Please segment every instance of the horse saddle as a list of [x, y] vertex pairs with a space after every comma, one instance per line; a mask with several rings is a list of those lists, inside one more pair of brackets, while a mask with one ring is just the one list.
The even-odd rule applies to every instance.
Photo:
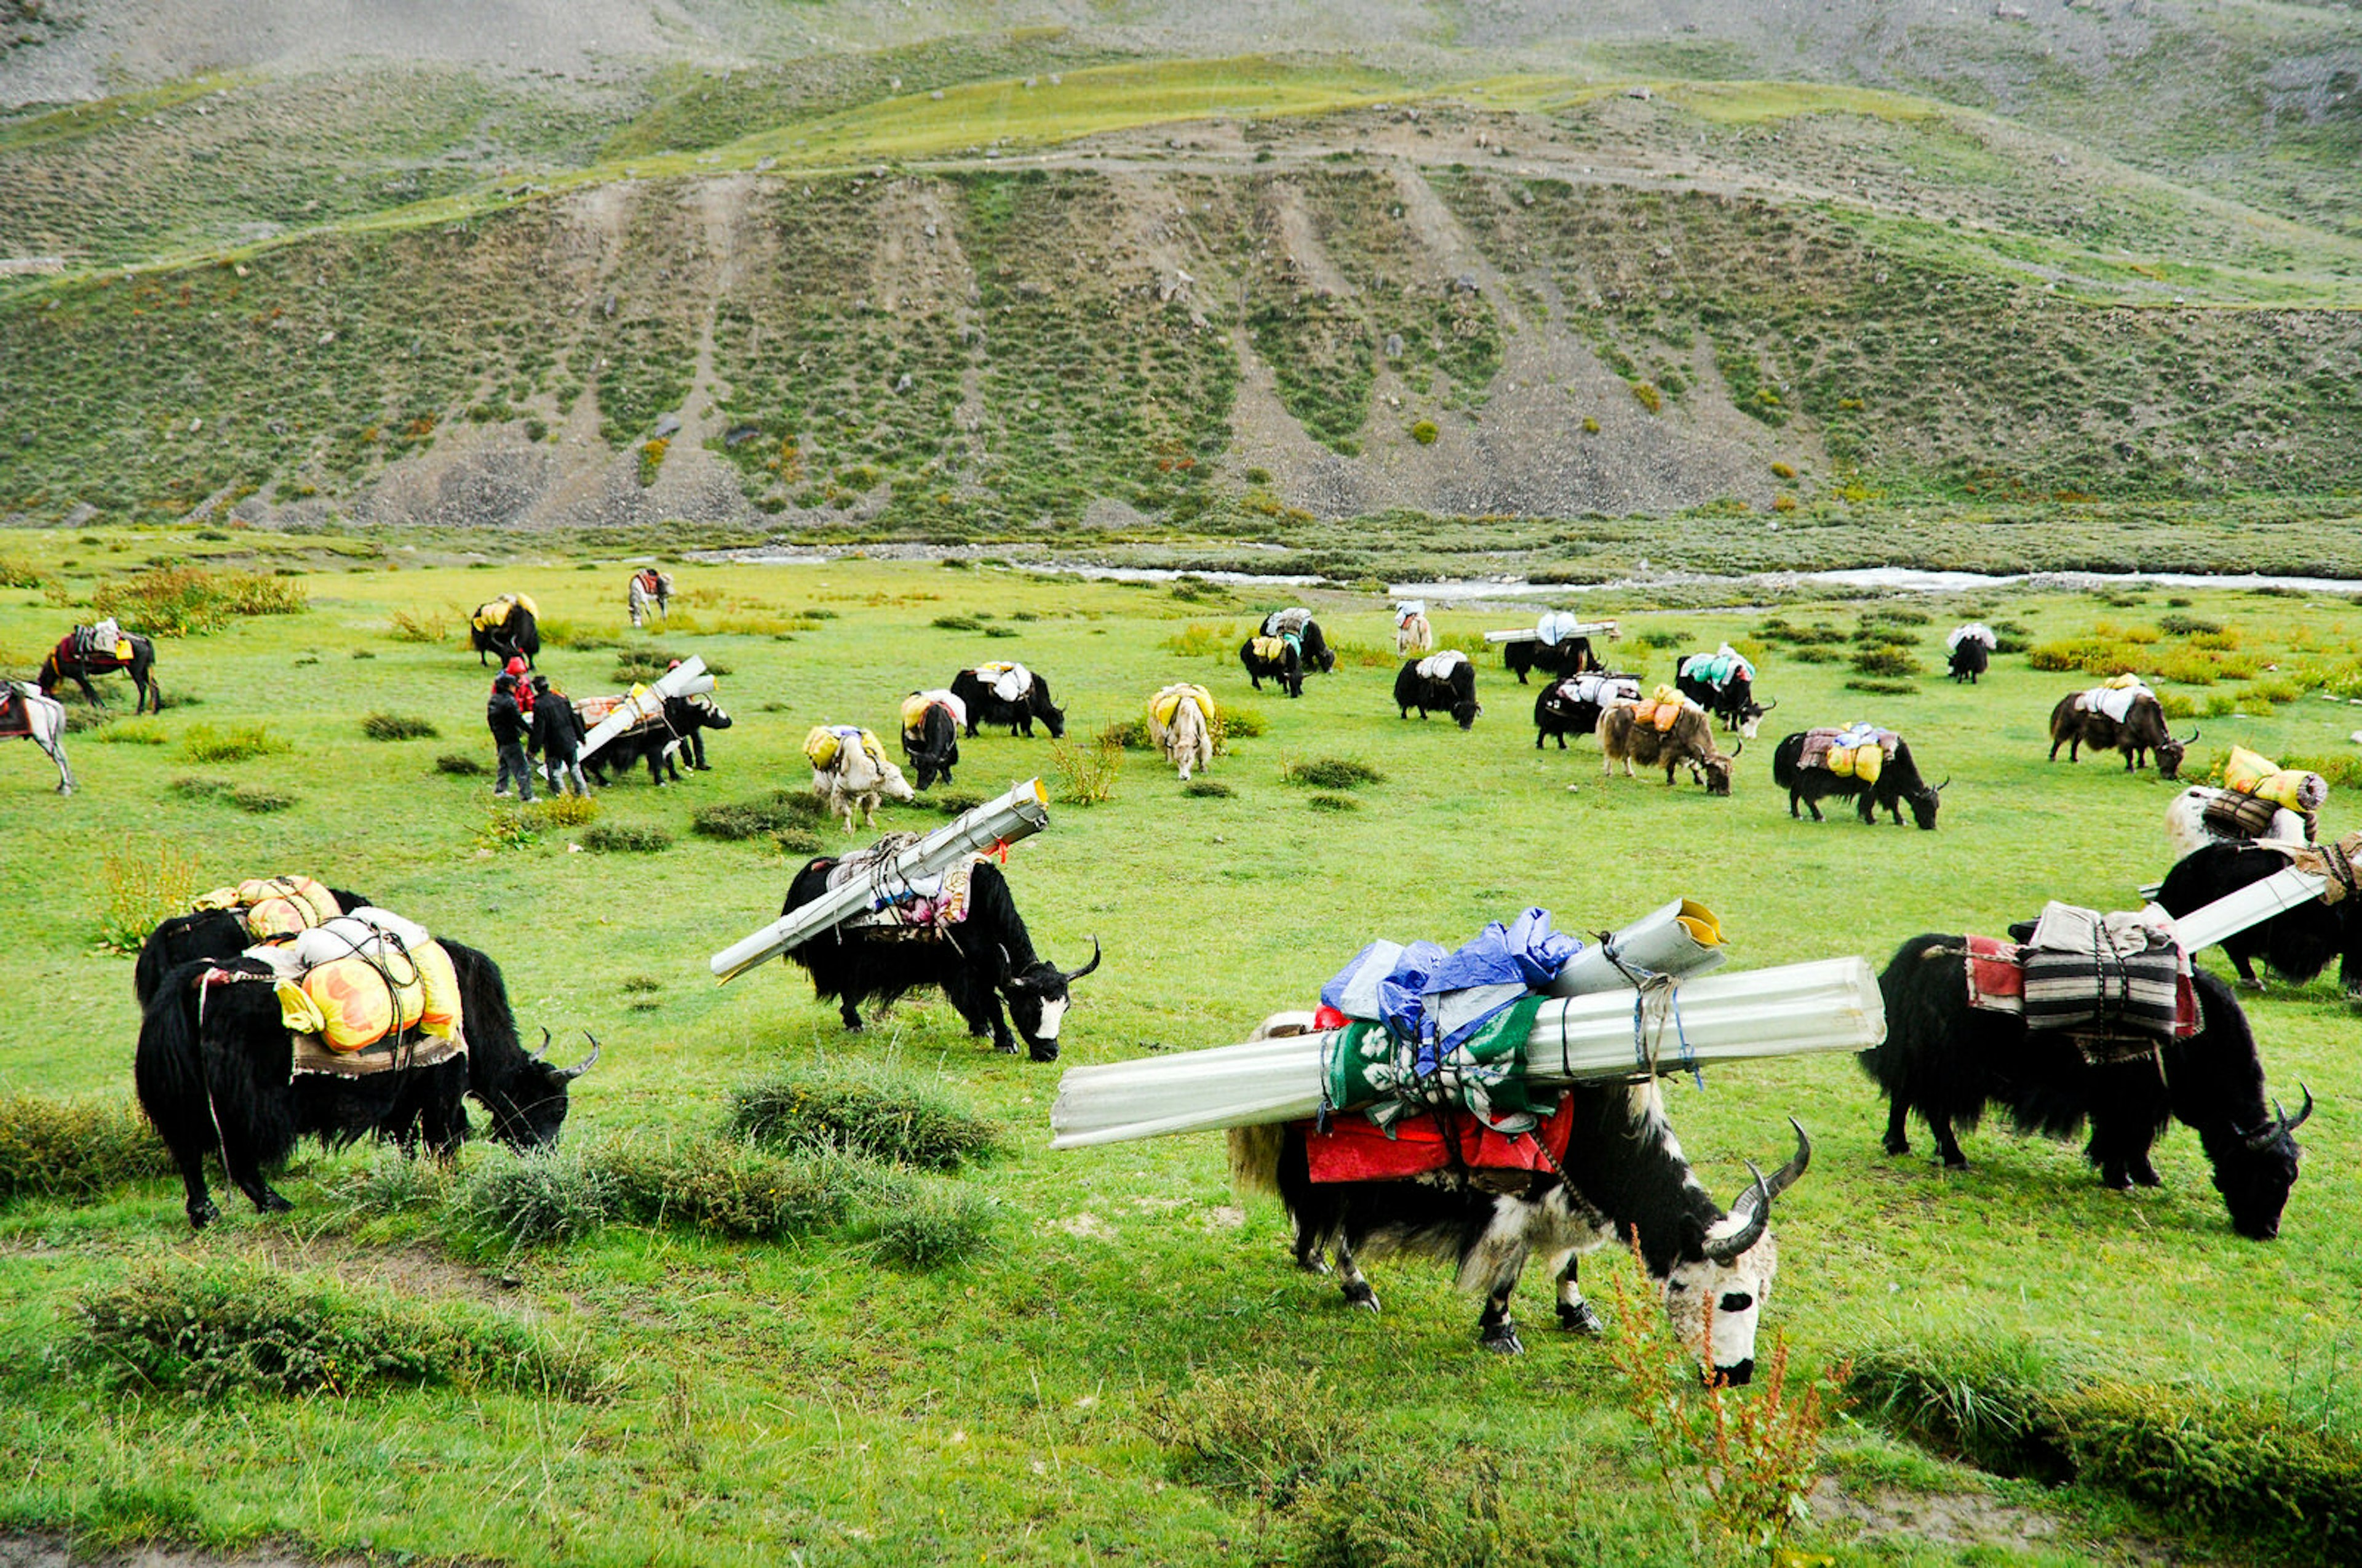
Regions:
[[21, 692], [11, 685], [0, 688], [0, 737], [28, 736], [32, 733], [29, 717], [29, 708]]

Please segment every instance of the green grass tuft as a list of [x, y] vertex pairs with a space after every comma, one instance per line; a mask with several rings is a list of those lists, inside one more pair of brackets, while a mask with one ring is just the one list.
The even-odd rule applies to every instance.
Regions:
[[0, 1097], [0, 1205], [28, 1196], [82, 1201], [129, 1182], [170, 1176], [174, 1168], [167, 1149], [129, 1102], [110, 1098], [57, 1100], [19, 1092]]
[[740, 1089], [734, 1095], [729, 1133], [775, 1150], [846, 1155], [946, 1171], [993, 1156], [1004, 1147], [1001, 1128], [960, 1095], [933, 1079], [904, 1074], [795, 1071]]
[[420, 738], [436, 738], [440, 733], [433, 723], [422, 717], [379, 711], [366, 715], [361, 722], [362, 732], [370, 739], [381, 741], [398, 741]]

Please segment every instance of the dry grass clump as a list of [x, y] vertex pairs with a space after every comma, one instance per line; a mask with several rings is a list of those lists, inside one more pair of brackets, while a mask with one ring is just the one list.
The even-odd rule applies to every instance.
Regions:
[[465, 755], [447, 753], [436, 756], [435, 767], [437, 773], [460, 777], [480, 777], [489, 771], [479, 759]]
[[718, 803], [700, 808], [691, 815], [690, 829], [697, 835], [730, 841], [740, 841], [773, 835], [790, 830], [811, 830], [827, 820], [824, 804], [808, 790], [798, 790], [782, 788], [763, 798], [748, 801]]
[[181, 752], [189, 760], [203, 763], [237, 763], [262, 756], [282, 755], [293, 750], [292, 743], [273, 734], [265, 724], [233, 725], [225, 730], [202, 723], [191, 725], [182, 737]]
[[100, 586], [93, 596], [92, 608], [96, 616], [115, 618], [125, 627], [152, 635], [177, 636], [213, 632], [243, 616], [300, 613], [307, 608], [307, 592], [300, 580], [232, 570], [176, 567], [151, 570]]
[[889, 1171], [878, 1176], [856, 1220], [855, 1231], [876, 1260], [899, 1267], [928, 1271], [959, 1262], [989, 1245], [998, 1216], [996, 1208], [987, 1196], [950, 1182]]
[[1188, 658], [1209, 657], [1224, 659], [1233, 657], [1235, 649], [1242, 635], [1235, 624], [1226, 623], [1220, 624], [1192, 623], [1179, 632], [1164, 639], [1160, 646], [1177, 656]]
[[389, 636], [394, 641], [422, 644], [440, 644], [450, 640], [454, 618], [439, 612], [396, 609], [391, 613]]
[[1051, 742], [1051, 767], [1058, 779], [1057, 799], [1067, 804], [1088, 807], [1112, 800], [1121, 772], [1124, 755], [1123, 745], [1101, 736], [1084, 743], [1070, 736]]
[[1301, 762], [1291, 760], [1283, 763], [1280, 771], [1282, 781], [1325, 790], [1342, 790], [1385, 782], [1386, 775], [1381, 770], [1358, 759], [1343, 757], [1322, 757]]
[[668, 849], [674, 842], [672, 834], [660, 827], [602, 823], [595, 823], [581, 834], [579, 841], [585, 850], [599, 853], [653, 854]]
[[107, 952], [136, 954], [157, 924], [169, 916], [187, 912], [199, 889], [196, 861], [169, 840], [138, 841], [127, 838], [117, 847], [101, 856], [102, 902], [97, 929], [97, 944]]

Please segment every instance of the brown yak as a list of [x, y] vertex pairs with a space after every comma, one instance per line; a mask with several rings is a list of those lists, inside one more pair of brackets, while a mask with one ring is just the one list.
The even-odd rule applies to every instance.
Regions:
[[1634, 764], [1652, 767], [1661, 763], [1670, 787], [1677, 766], [1687, 763], [1694, 779], [1703, 782], [1709, 795], [1730, 794], [1733, 765], [1744, 744], [1728, 755], [1718, 751], [1706, 712], [1686, 703], [1670, 731], [1660, 731], [1651, 723], [1638, 722], [1639, 704], [1617, 701], [1603, 709], [1598, 726], [1605, 774], [1612, 778], [1615, 764], [1621, 760], [1628, 777], [1634, 777]]
[[2070, 762], [2078, 760], [2081, 746], [2088, 745], [2097, 752], [2116, 748], [2125, 755], [2126, 771], [2132, 771], [2153, 749], [2160, 777], [2174, 781], [2188, 745], [2199, 738], [2196, 727], [2185, 741], [2172, 738], [2160, 703], [2154, 694], [2142, 689], [2132, 699], [2121, 723], [2092, 706], [2083, 706], [2089, 693], [2074, 692], [2059, 700], [2051, 715], [2049, 759], [2054, 760], [2061, 745], [2069, 746]]

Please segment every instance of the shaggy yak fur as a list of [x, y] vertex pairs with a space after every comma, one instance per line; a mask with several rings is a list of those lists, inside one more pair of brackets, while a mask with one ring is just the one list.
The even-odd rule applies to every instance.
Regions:
[[2175, 780], [2187, 747], [2200, 737], [2196, 727], [2185, 741], [2172, 738], [2158, 700], [2146, 692], [2134, 700], [2122, 724], [2097, 712], [2079, 712], [2075, 705], [2081, 693], [2076, 692], [2060, 699], [2050, 718], [2051, 743], [2048, 756], [2054, 761], [2061, 745], [2069, 746], [2070, 762], [2078, 761], [2080, 748], [2088, 745], [2097, 752], [2116, 748], [2125, 755], [2126, 771], [2133, 771], [2154, 750], [2159, 777]]
[[1883, 763], [1877, 781], [1867, 785], [1857, 778], [1840, 777], [1825, 766], [1801, 767], [1806, 736], [1801, 732], [1785, 736], [1775, 750], [1773, 764], [1774, 785], [1788, 791], [1791, 818], [1798, 818], [1800, 801], [1816, 823], [1825, 820], [1817, 803], [1824, 799], [1852, 800], [1864, 824], [1874, 823], [1875, 810], [1883, 807], [1899, 826], [1903, 803], [1909, 802], [1916, 826], [1925, 831], [1936, 828], [1941, 785], [1930, 787], [1923, 780], [1906, 742], [1898, 742], [1893, 756]]
[[1407, 718], [1411, 709], [1418, 708], [1424, 722], [1432, 711], [1447, 712], [1463, 731], [1469, 730], [1483, 710], [1475, 696], [1475, 675], [1473, 661], [1462, 660], [1452, 667], [1447, 679], [1440, 680], [1422, 676], [1418, 671], [1419, 660], [1406, 661], [1398, 673], [1394, 690], [1401, 717]]
[[1538, 638], [1513, 641], [1504, 645], [1504, 666], [1522, 685], [1528, 682], [1529, 672], [1539, 669], [1548, 676], [1563, 677], [1604, 669], [1587, 637], [1575, 636], [1552, 645], [1541, 642]]
[[[991, 1036], [995, 1050], [1014, 1054], [1010, 1021], [1037, 1063], [1056, 1060], [1062, 1019], [1070, 1003], [1069, 985], [1098, 967], [1101, 955], [1095, 936], [1093, 959], [1074, 972], [1064, 971], [1038, 956], [999, 867], [981, 861], [972, 870], [967, 917], [936, 939], [866, 934], [840, 926], [822, 933], [785, 955], [811, 976], [817, 998], [836, 998], [846, 1030], [862, 1031], [859, 1004], [874, 998], [883, 1009], [911, 990], [930, 986], [938, 988], [977, 1037]], [[822, 896], [835, 858], [811, 860], [798, 875], [781, 909], [784, 915]]]
[[1926, 933], [1904, 942], [1880, 978], [1889, 1030], [1884, 1043], [1860, 1054], [1861, 1064], [1891, 1103], [1883, 1148], [1893, 1155], [1908, 1153], [1907, 1117], [1915, 1111], [1927, 1123], [1947, 1168], [1966, 1169], [1955, 1129], [1974, 1129], [1990, 1103], [2006, 1108], [2019, 1130], [2065, 1137], [2090, 1124], [2086, 1155], [2113, 1189], [2160, 1184], [2148, 1155], [2170, 1117], [2196, 1129], [2237, 1233], [2254, 1240], [2272, 1240], [2298, 1174], [2300, 1149], [2291, 1134], [2311, 1111], [2311, 1096], [2293, 1120], [2267, 1101], [2264, 1072], [2246, 1021], [2227, 984], [2202, 969], [2194, 975], [2201, 1016], [2200, 1032], [2186, 1040], [2160, 1040], [2157, 1055], [2103, 1066], [2091, 1065], [2065, 1031], [2029, 1031], [2019, 1016], [1970, 1009], [1964, 977], [1963, 937]]
[[607, 769], [616, 769], [619, 777], [627, 776], [635, 763], [645, 759], [651, 781], [659, 787], [682, 778], [679, 756], [692, 745], [700, 729], [728, 730], [734, 723], [727, 712], [712, 702], [678, 696], [666, 698], [660, 720], [637, 725], [605, 744], [599, 751], [580, 759], [588, 775], [603, 789], [608, 783]]
[[1705, 713], [1684, 709], [1669, 733], [1635, 721], [1636, 708], [1628, 702], [1610, 703], [1601, 715], [1598, 729], [1602, 745], [1604, 775], [1612, 778], [1615, 763], [1622, 761], [1628, 777], [1633, 777], [1635, 765], [1650, 767], [1662, 764], [1668, 786], [1673, 784], [1676, 767], [1685, 764], [1710, 795], [1730, 795], [1734, 763], [1745, 745], [1743, 740], [1732, 754], [1720, 754]]
[[901, 732], [901, 747], [916, 773], [915, 789], [923, 790], [938, 780], [949, 785], [953, 780], [952, 768], [959, 762], [958, 726], [950, 708], [940, 702], [929, 703], [916, 730], [906, 728]]
[[291, 1072], [292, 1046], [273, 986], [261, 979], [200, 988], [198, 982], [210, 968], [265, 977], [269, 966], [243, 957], [203, 957], [178, 964], [158, 977], [144, 1015], [135, 1062], [135, 1087], [143, 1110], [171, 1151], [182, 1176], [190, 1224], [199, 1229], [219, 1216], [205, 1184], [204, 1160], [218, 1154], [228, 1179], [263, 1213], [292, 1207], [268, 1184], [263, 1170], [285, 1159], [300, 1138], [312, 1135], [332, 1148], [373, 1136], [447, 1156], [470, 1132], [464, 1099], [472, 1094], [491, 1116], [494, 1135], [519, 1151], [553, 1144], [567, 1113], [567, 1084], [595, 1063], [597, 1052], [573, 1068], [556, 1067], [520, 1047], [502, 973], [487, 955], [443, 938], [459, 983], [468, 1053], [428, 1067], [393, 1069], [361, 1078]]
[[1956, 682], [1978, 683], [1980, 676], [1989, 668], [1989, 651], [1981, 640], [1967, 639], [1953, 646], [1948, 657], [1948, 675]]
[[1053, 739], [1064, 738], [1064, 711], [1054, 706], [1045, 677], [1032, 671], [1032, 685], [1020, 701], [1012, 703], [999, 699], [973, 668], [961, 670], [945, 688], [962, 701], [966, 712], [966, 736], [977, 737], [979, 723], [1010, 726], [1012, 734], [1032, 738], [1034, 720], [1042, 721]]
[[1275, 660], [1260, 657], [1253, 649], [1260, 635], [1246, 639], [1240, 648], [1240, 659], [1256, 690], [1261, 690], [1263, 679], [1272, 679], [1289, 698], [1300, 698], [1303, 685], [1304, 665], [1298, 644], [1292, 639], [1285, 642], [1281, 657]]
[[[2350, 997], [2362, 995], [2362, 897], [2348, 895], [2334, 904], [2310, 899], [2224, 939], [2221, 945], [2245, 984], [2262, 988], [2252, 965], [2259, 956], [2273, 973], [2297, 985], [2310, 982], [2334, 959], [2339, 960], [2339, 984]], [[2202, 847], [2175, 865], [2163, 882], [2157, 901], [2178, 919], [2288, 868], [2291, 857], [2277, 849], [2224, 844]]]
[[126, 670], [136, 688], [135, 714], [144, 710], [160, 713], [160, 685], [153, 679], [154, 649], [152, 641], [143, 634], [126, 633], [133, 651], [128, 660], [118, 659], [110, 652], [75, 656], [68, 645], [51, 648], [38, 669], [37, 682], [40, 695], [53, 699], [61, 681], [72, 679], [93, 707], [104, 708], [105, 702], [90, 679], [93, 675]]
[[[469, 629], [472, 647], [480, 654], [480, 668], [486, 663], [487, 657], [504, 665], [512, 657], [521, 657], [531, 668], [541, 647], [536, 617], [522, 604], [513, 604], [502, 624], [496, 626], [476, 626], [471, 616]], [[489, 606], [479, 606], [478, 614]]]

